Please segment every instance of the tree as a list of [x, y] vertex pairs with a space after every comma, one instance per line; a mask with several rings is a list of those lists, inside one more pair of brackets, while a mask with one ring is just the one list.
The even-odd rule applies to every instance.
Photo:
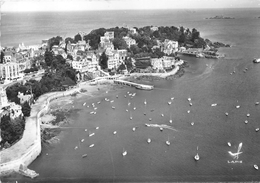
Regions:
[[5, 55], [3, 51], [1, 51], [1, 58], [0, 63], [3, 63], [4, 59], [4, 55]]
[[51, 50], [53, 45], [59, 45], [62, 40], [62, 37], [58, 36], [56, 37], [54, 37], [48, 40], [49, 50]]
[[75, 42], [77, 43], [77, 42], [82, 40], [82, 38], [80, 34], [77, 34], [76, 36], [75, 34], [74, 41]]
[[107, 64], [108, 58], [105, 53], [104, 51], [100, 57], [99, 62], [102, 69], [106, 69], [108, 67]]
[[50, 51], [46, 50], [44, 56], [45, 62], [47, 66], [51, 66], [53, 59], [53, 53]]
[[25, 117], [29, 117], [30, 116], [31, 108], [28, 102], [26, 100], [26, 103], [25, 101], [23, 105], [22, 103], [22, 112]]
[[113, 44], [115, 49], [127, 49], [127, 45], [125, 41], [123, 39], [119, 38], [115, 38], [114, 40], [113, 38]]

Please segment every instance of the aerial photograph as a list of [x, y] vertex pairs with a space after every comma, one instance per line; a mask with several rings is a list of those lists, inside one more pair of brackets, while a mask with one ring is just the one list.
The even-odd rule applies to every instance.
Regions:
[[45, 183], [126, 182], [260, 182], [260, 7], [260, 0], [1, 0], [0, 19], [0, 146], [0, 183], [20, 183], [41, 182]]

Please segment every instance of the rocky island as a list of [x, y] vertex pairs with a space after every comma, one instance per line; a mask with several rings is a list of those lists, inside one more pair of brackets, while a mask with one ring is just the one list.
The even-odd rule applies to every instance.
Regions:
[[236, 19], [233, 17], [227, 17], [220, 15], [219, 17], [218, 15], [214, 17], [206, 18], [207, 19]]

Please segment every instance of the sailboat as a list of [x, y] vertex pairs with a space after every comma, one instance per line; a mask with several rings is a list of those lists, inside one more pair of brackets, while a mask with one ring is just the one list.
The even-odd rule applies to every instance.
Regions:
[[128, 106], [132, 105], [131, 104], [128, 99]]
[[170, 118], [169, 122], [172, 123], [172, 118], [170, 113]]
[[228, 116], [228, 113], [226, 111], [225, 115]]
[[147, 103], [145, 98], [144, 105], [148, 104]]
[[171, 101], [168, 101], [168, 105], [171, 105]]
[[245, 120], [245, 124], [249, 123], [248, 122], [248, 120]]
[[125, 156], [127, 155], [127, 151], [126, 150], [125, 151], [123, 147], [123, 151], [122, 155]]
[[169, 136], [168, 135], [168, 140], [166, 142], [167, 145], [170, 146]]
[[194, 158], [197, 162], [200, 158], [198, 154], [198, 145], [197, 147], [197, 153], [194, 157]]
[[164, 114], [162, 112], [161, 116], [164, 117]]
[[131, 114], [131, 110], [130, 112], [130, 120], [132, 120], [133, 119]]
[[89, 131], [89, 137], [90, 137], [96, 134], [94, 133], [90, 133]]
[[191, 100], [190, 96], [187, 100], [190, 102]]
[[247, 117], [250, 117], [250, 114], [248, 112]]
[[90, 148], [94, 147], [94, 144], [92, 144], [89, 146]]
[[151, 143], [151, 139], [149, 137], [147, 140], [147, 143]]
[[227, 143], [229, 147], [231, 147], [231, 143], [229, 142]]
[[135, 104], [134, 102], [134, 106], [133, 110], [136, 110]]
[[258, 165], [255, 164], [254, 167], [257, 171], [259, 169]]

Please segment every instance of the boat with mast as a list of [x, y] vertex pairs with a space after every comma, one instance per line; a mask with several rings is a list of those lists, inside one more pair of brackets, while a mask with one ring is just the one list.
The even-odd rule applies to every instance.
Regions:
[[125, 156], [127, 155], [127, 151], [123, 148], [123, 152], [122, 155]]
[[194, 158], [197, 162], [200, 158], [198, 152], [198, 145], [197, 147], [197, 153], [194, 157]]
[[169, 122], [172, 123], [172, 115], [170, 113], [170, 118]]
[[147, 103], [146, 99], [145, 98], [144, 105], [148, 104]]
[[169, 135], [168, 136], [168, 140], [166, 142], [167, 145], [170, 146]]

